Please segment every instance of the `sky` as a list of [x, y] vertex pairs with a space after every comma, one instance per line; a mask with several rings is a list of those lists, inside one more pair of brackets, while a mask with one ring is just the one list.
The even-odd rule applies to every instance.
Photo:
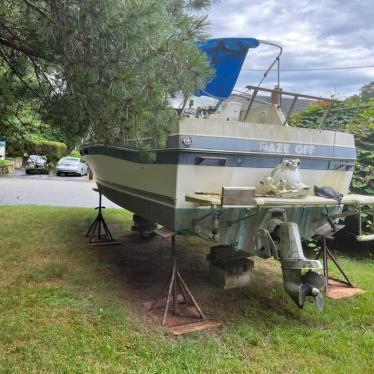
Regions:
[[[250, 0], [217, 0], [210, 8], [208, 14], [210, 25], [208, 31], [211, 37], [251, 37], [280, 44], [283, 48], [283, 54], [281, 58], [281, 69], [299, 69], [361, 66], [374, 65], [374, 0], [282, 0], [264, 0], [260, 1]], [[361, 69], [297, 72], [281, 72], [281, 86], [284, 90], [328, 97], [332, 95], [341, 99], [356, 93], [365, 84], [374, 80], [374, 67]], [[260, 45], [248, 53], [242, 69], [266, 69], [278, 53], [275, 48]], [[237, 83], [236, 89], [244, 89], [246, 84], [257, 85], [263, 76], [263, 71], [242, 70]], [[272, 88], [276, 83], [276, 73], [271, 73], [261, 86]]]

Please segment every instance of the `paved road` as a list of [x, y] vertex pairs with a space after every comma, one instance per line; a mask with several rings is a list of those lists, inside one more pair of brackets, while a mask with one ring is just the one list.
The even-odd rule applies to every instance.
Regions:
[[79, 181], [88, 180], [87, 176], [80, 177], [80, 176], [73, 175], [65, 176], [67, 175], [61, 176], [56, 176], [56, 175], [54, 171], [50, 171], [48, 175], [37, 173], [33, 173], [28, 175], [27, 176], [24, 168], [20, 169], [16, 169], [12, 175], [6, 176], [8, 178], [16, 178], [23, 177], [26, 179], [36, 179], [41, 180], [39, 179], [48, 180], [58, 180]]
[[[92, 190], [97, 184], [86, 177], [58, 177], [54, 175], [26, 175], [21, 170], [12, 176], [0, 177], [0, 205], [27, 204], [80, 207], [94, 207], [98, 205], [98, 193]], [[118, 208], [118, 206], [107, 199], [103, 196], [103, 205], [107, 207]]]

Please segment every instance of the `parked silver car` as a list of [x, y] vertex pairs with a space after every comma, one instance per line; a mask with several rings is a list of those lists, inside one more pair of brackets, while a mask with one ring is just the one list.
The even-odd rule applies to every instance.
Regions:
[[59, 176], [63, 174], [73, 174], [82, 176], [87, 174], [88, 167], [84, 160], [80, 158], [76, 157], [64, 157], [58, 161], [56, 168], [56, 175]]
[[26, 174], [29, 174], [33, 172], [48, 174], [49, 173], [48, 166], [47, 158], [45, 156], [37, 155], [30, 155], [26, 161]]

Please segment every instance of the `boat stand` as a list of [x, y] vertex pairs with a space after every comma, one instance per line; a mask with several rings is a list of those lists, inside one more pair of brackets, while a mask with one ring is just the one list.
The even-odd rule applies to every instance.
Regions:
[[120, 242], [114, 239], [106, 223], [102, 214], [102, 210], [106, 208], [102, 206], [102, 194], [97, 188], [93, 188], [94, 191], [99, 193], [99, 206], [94, 209], [98, 210], [98, 214], [96, 218], [90, 227], [85, 235], [85, 238], [88, 238], [90, 244], [94, 246], [103, 245], [109, 245], [120, 244]]
[[215, 327], [221, 324], [211, 320], [207, 320], [205, 316], [182, 277], [177, 266], [176, 256], [175, 233], [171, 237], [172, 272], [168, 280], [162, 288], [162, 295], [168, 290], [166, 297], [163, 297], [154, 301], [149, 310], [157, 316], [161, 316], [161, 326], [168, 328], [173, 335], [178, 335], [211, 327]]
[[[348, 297], [364, 292], [363, 290], [354, 286], [341, 266], [330, 250], [327, 245], [327, 237], [322, 235], [322, 246], [320, 250], [317, 255], [316, 259], [322, 256], [323, 264], [323, 273], [325, 280], [325, 290], [327, 296], [334, 299]], [[329, 272], [329, 266], [328, 261], [330, 258], [339, 271], [342, 276], [343, 276], [344, 280], [339, 279], [330, 277]]]

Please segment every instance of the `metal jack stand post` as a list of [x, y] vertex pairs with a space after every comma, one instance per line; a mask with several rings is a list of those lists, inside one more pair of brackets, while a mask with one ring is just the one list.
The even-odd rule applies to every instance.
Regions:
[[85, 235], [85, 238], [89, 238], [89, 243], [92, 245], [107, 245], [120, 244], [120, 242], [114, 239], [106, 223], [102, 214], [102, 209], [106, 209], [102, 205], [102, 194], [97, 188], [93, 188], [93, 190], [99, 193], [99, 206], [94, 209], [98, 210], [98, 214], [96, 218], [90, 227]]
[[[327, 237], [323, 235], [322, 240], [322, 247], [318, 255], [317, 254], [317, 259], [322, 253], [323, 257], [323, 268], [324, 276], [326, 280], [326, 292], [328, 289], [328, 281], [329, 279], [333, 280], [337, 282], [343, 283], [347, 285], [347, 287], [353, 288], [355, 287], [351, 282], [348, 277], [331, 252], [327, 245]], [[329, 277], [329, 272], [328, 261], [329, 257], [331, 259], [345, 279], [345, 281]]]
[[[327, 237], [322, 235], [322, 247], [317, 255], [317, 260], [322, 254], [323, 258], [323, 273], [326, 281], [325, 286], [326, 293], [328, 297], [333, 298], [349, 297], [355, 294], [362, 293], [364, 291], [355, 287], [350, 280], [330, 250], [327, 245]], [[328, 260], [331, 259], [345, 280], [336, 279], [329, 276], [329, 271]]]
[[172, 242], [172, 272], [170, 277], [162, 289], [163, 294], [168, 287], [168, 292], [166, 298], [159, 299], [153, 302], [150, 308], [150, 312], [155, 312], [158, 310], [163, 310], [161, 322], [161, 327], [167, 327], [173, 335], [178, 335], [211, 327], [219, 326], [220, 324], [215, 321], [211, 321], [207, 320], [204, 314], [191, 293], [183, 279], [178, 269], [176, 259], [175, 236], [174, 234], [171, 238]]

